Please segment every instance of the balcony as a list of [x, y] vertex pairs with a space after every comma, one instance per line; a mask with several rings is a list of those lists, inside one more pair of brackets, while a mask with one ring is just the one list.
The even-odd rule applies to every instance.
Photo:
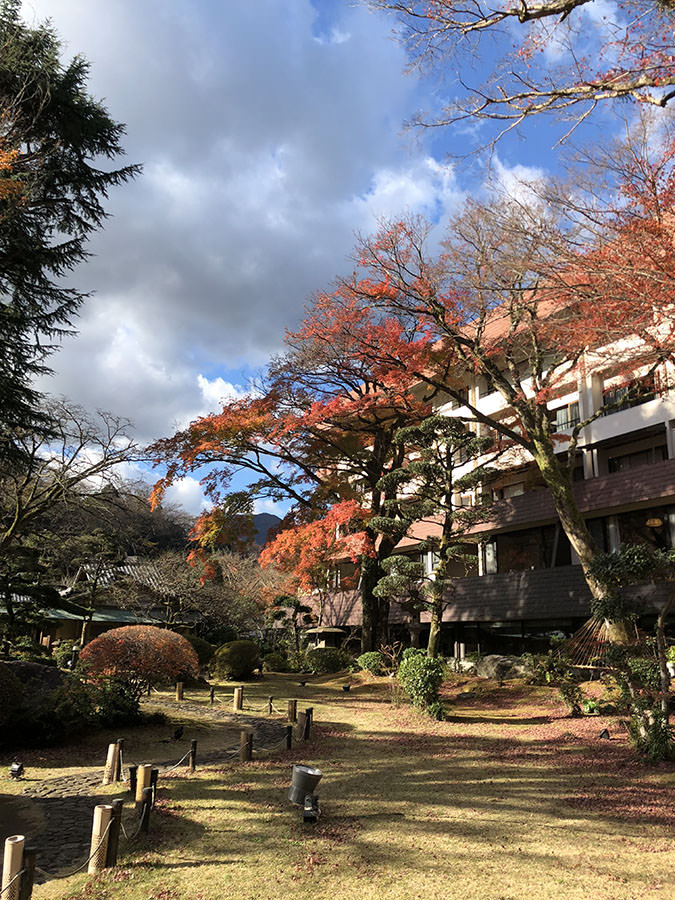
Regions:
[[[664, 461], [575, 483], [573, 487], [576, 500], [582, 512], [600, 515], [655, 502], [675, 502], [675, 458]], [[472, 527], [472, 533], [491, 532], [553, 522], [557, 518], [551, 496], [547, 489], [543, 488], [497, 502], [491, 509], [489, 519]]]

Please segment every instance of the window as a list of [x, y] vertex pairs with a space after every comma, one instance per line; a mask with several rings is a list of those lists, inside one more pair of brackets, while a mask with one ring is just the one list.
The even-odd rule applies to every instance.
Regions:
[[550, 417], [551, 429], [553, 433], [561, 432], [574, 427], [580, 422], [579, 405], [577, 401], [550, 411]]
[[451, 403], [451, 409], [457, 409], [464, 405], [468, 402], [468, 388], [461, 388], [456, 391], [459, 399], [452, 398]]
[[663, 507], [622, 513], [618, 515], [621, 544], [640, 544], [649, 546], [655, 549], [667, 550], [671, 548], [671, 542], [669, 524], [669, 510]]
[[478, 381], [478, 397], [482, 398], [496, 391], [496, 389], [492, 379], [490, 376], [480, 377]]
[[497, 544], [495, 540], [482, 544], [483, 560], [483, 570], [484, 574], [497, 574]]
[[509, 484], [492, 490], [492, 494], [493, 500], [497, 501], [500, 500], [518, 496], [525, 492], [525, 486], [524, 482], [517, 482], [519, 483]]
[[608, 469], [609, 473], [616, 473], [664, 461], [667, 457], [665, 444], [649, 448], [640, 451], [614, 456], [608, 458]]
[[635, 379], [622, 385], [616, 386], [603, 391], [603, 406], [608, 407], [603, 414], [608, 415], [643, 404], [658, 396], [654, 374], [639, 379]]

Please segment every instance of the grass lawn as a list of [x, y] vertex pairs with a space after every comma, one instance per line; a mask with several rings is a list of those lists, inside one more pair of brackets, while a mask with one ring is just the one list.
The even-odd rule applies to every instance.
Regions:
[[[450, 720], [439, 724], [404, 705], [392, 707], [388, 679], [355, 678], [350, 693], [343, 692], [339, 680], [298, 687], [297, 676], [277, 676], [246, 688], [251, 703], [261, 704], [268, 695], [300, 698], [299, 708], [315, 706], [315, 732], [310, 743], [247, 763], [201, 769], [192, 777], [174, 773], [163, 778], [150, 833], [125, 853], [118, 868], [93, 879], [81, 875], [35, 887], [36, 900], [114, 900], [264, 900], [378, 898], [441, 898], [449, 900], [613, 900], [675, 897], [675, 768], [671, 763], [647, 767], [635, 758], [615, 718], [568, 719], [554, 692], [509, 681], [504, 685], [464, 678], [445, 688]], [[325, 772], [319, 790], [322, 814], [317, 826], [303, 825], [301, 812], [287, 802], [292, 762], [315, 764]], [[73, 770], [91, 762], [91, 745], [43, 754], [46, 776]], [[216, 741], [214, 730], [193, 716], [183, 736]], [[605, 725], [611, 730], [611, 741], [598, 738]]]

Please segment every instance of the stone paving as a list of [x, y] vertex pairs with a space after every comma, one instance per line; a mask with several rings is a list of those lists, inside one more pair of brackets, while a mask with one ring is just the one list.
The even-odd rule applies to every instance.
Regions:
[[[110, 794], [101, 794], [102, 770], [48, 779], [26, 788], [23, 796], [31, 799], [45, 823], [37, 834], [27, 835], [27, 842], [35, 847], [38, 867], [41, 871], [36, 872], [36, 883], [44, 882], [51, 875], [64, 874], [64, 870], [70, 871], [86, 860], [90, 844], [93, 809], [98, 803], [111, 801]], [[197, 747], [197, 766], [233, 761], [239, 749], [239, 731], [246, 728], [254, 732], [254, 747], [271, 749], [277, 747], [284, 740], [286, 723], [277, 719], [262, 719], [244, 712], [233, 715], [215, 707], [209, 708], [186, 701], [180, 704], [182, 709], [199, 711], [202, 717], [216, 719], [220, 722], [232, 726], [224, 736], [225, 747], [221, 750], [212, 750], [201, 753]], [[178, 760], [189, 748], [189, 742], [177, 742], [174, 759], [153, 763], [162, 773], [173, 769]], [[120, 796], [130, 799], [127, 785], [120, 784]], [[127, 766], [137, 761], [124, 758], [125, 776]]]

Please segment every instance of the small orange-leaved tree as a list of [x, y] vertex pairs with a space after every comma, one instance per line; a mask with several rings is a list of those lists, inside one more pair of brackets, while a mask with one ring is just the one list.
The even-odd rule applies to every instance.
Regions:
[[105, 632], [85, 646], [80, 654], [79, 661], [87, 676], [95, 680], [115, 678], [127, 685], [132, 695], [137, 699], [153, 684], [197, 677], [199, 669], [197, 655], [188, 641], [178, 633], [156, 627], [139, 625], [122, 627]]
[[357, 567], [352, 579], [342, 579], [341, 585], [343, 589], [355, 586], [358, 576], [360, 560], [364, 557], [375, 557], [374, 543], [364, 529], [364, 522], [369, 513], [354, 500], [335, 504], [323, 518], [282, 530], [264, 547], [259, 559], [261, 567], [273, 566], [280, 572], [289, 576], [295, 590], [302, 594], [312, 595], [317, 602], [318, 624], [322, 624], [326, 597], [335, 587], [335, 573], [341, 561], [348, 559]]

